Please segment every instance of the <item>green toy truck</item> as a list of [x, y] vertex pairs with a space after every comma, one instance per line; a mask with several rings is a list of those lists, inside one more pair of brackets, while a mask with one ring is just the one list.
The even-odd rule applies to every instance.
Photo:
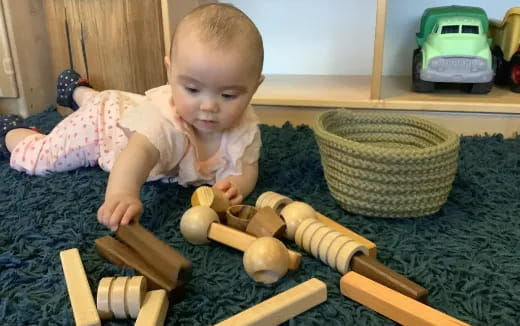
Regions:
[[520, 7], [513, 7], [507, 11], [502, 21], [494, 20], [490, 20], [489, 33], [492, 39], [492, 53], [496, 61], [496, 70], [495, 83], [499, 85], [509, 85], [512, 92], [520, 93]]
[[490, 47], [491, 39], [487, 37], [488, 31], [488, 19], [484, 10], [478, 7], [460, 6], [445, 6], [426, 9], [421, 17], [420, 30], [416, 35], [418, 48], [414, 50], [413, 57], [412, 74], [413, 90], [421, 93], [435, 91], [435, 83], [456, 83], [463, 85], [464, 89], [471, 93], [480, 94], [488, 93], [493, 86], [494, 68]]

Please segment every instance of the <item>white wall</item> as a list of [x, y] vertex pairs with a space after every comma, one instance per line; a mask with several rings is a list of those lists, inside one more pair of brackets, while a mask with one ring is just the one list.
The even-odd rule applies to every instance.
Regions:
[[[257, 25], [264, 39], [265, 55], [264, 74], [313, 74], [346, 75], [370, 74], [372, 65], [376, 6], [376, 0], [265, 0], [225, 0], [220, 2], [232, 3], [249, 15]], [[426, 1], [408, 0], [387, 0], [387, 23], [383, 73], [387, 75], [410, 75], [412, 53], [415, 46], [415, 35], [421, 15], [425, 8], [444, 5], [463, 5], [480, 6], [485, 10], [490, 18], [502, 19], [507, 9], [520, 5], [519, 0], [445, 0], [430, 0]]]
[[303, 0], [228, 0], [219, 2], [231, 3], [245, 12], [255, 23], [263, 36], [265, 52], [264, 74], [326, 74], [330, 75], [357, 74], [370, 74], [372, 63], [372, 59], [376, 5], [376, 0], [363, 1], [355, 0], [327, 0], [323, 1]]

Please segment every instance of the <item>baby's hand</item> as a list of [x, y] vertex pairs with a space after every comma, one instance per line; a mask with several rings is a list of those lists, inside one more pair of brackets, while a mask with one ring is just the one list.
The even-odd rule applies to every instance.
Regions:
[[232, 205], [236, 205], [241, 204], [243, 200], [243, 196], [242, 195], [238, 189], [235, 184], [228, 180], [224, 179], [215, 183], [212, 187], [218, 189], [224, 192], [226, 197], [228, 198], [231, 204]]
[[129, 194], [118, 194], [105, 197], [105, 201], [98, 210], [97, 215], [98, 221], [111, 229], [112, 231], [116, 231], [119, 225], [125, 225], [129, 224], [131, 220], [137, 220], [143, 212], [143, 206], [139, 198]]

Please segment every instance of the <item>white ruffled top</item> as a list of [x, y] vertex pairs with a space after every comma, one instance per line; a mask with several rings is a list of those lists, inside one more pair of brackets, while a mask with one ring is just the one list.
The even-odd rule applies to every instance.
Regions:
[[219, 149], [212, 157], [205, 160], [199, 160], [192, 127], [177, 114], [174, 106], [170, 105], [171, 89], [169, 85], [165, 85], [147, 91], [143, 101], [136, 105], [130, 107], [123, 112], [119, 121], [119, 126], [129, 130], [138, 132], [143, 135], [156, 147], [160, 154], [159, 162], [153, 168], [147, 181], [160, 180], [167, 182], [176, 182], [184, 186], [190, 185], [213, 184], [217, 181], [231, 175], [240, 175], [242, 171], [242, 162], [251, 163], [258, 161], [261, 144], [260, 131], [258, 127], [258, 120], [253, 108], [249, 105], [235, 126], [223, 132]]

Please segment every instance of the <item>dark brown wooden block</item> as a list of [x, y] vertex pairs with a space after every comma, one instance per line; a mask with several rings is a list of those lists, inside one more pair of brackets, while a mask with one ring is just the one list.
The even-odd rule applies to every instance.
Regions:
[[176, 287], [187, 283], [191, 277], [192, 267], [191, 262], [170, 246], [155, 236], [154, 234], [143, 227], [138, 223], [135, 222], [128, 225], [121, 225], [116, 232], [117, 237], [124, 242], [136, 252], [148, 265], [153, 267], [157, 271]]
[[385, 286], [423, 303], [427, 304], [428, 290], [403, 276], [384, 265], [373, 258], [362, 254], [357, 254], [352, 258], [351, 265], [351, 270]]

